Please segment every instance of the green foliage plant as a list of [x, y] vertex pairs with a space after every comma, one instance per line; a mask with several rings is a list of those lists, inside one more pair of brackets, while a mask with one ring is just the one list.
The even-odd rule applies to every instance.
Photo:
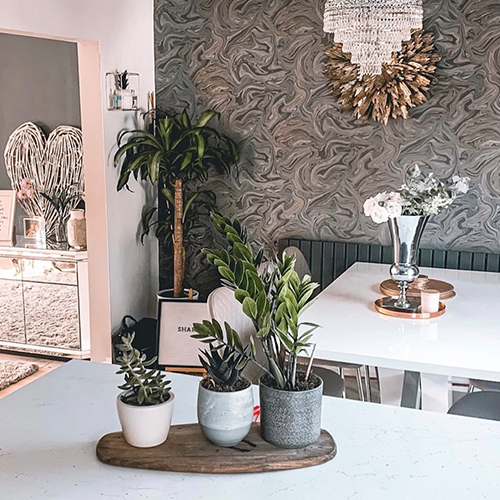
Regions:
[[200, 211], [214, 209], [216, 200], [215, 195], [212, 191], [199, 189], [200, 185], [208, 180], [209, 171], [213, 168], [220, 173], [229, 174], [232, 168], [238, 160], [238, 149], [234, 141], [210, 126], [210, 122], [220, 115], [215, 110], [207, 110], [193, 123], [185, 110], [179, 114], [167, 115], [156, 120], [155, 134], [142, 130], [126, 131], [119, 138], [119, 148], [114, 157], [115, 166], [120, 167], [117, 189], [121, 190], [127, 186], [132, 175], [136, 180], [146, 181], [157, 187], [165, 200], [165, 220], [158, 220], [157, 207], [146, 208], [142, 218], [143, 231], [142, 238], [146, 236], [153, 227], [159, 240], [168, 247], [172, 245], [174, 265], [174, 298], [183, 296], [185, 269], [185, 234], [194, 227]]
[[166, 380], [165, 373], [155, 369], [147, 368], [156, 362], [156, 357], [146, 362], [146, 356], [132, 346], [135, 335], [135, 333], [121, 335], [121, 339], [122, 343], [116, 346], [120, 353], [116, 360], [120, 367], [117, 374], [124, 374], [125, 382], [118, 387], [125, 391], [123, 402], [136, 406], [147, 406], [158, 405], [167, 401], [170, 396], [170, 381]]
[[[237, 220], [231, 220], [213, 212], [212, 217], [215, 228], [226, 237], [229, 244], [229, 250], [203, 250], [208, 261], [217, 267], [223, 284], [233, 290], [236, 298], [241, 304], [243, 311], [253, 322], [261, 345], [267, 360], [267, 367], [262, 367], [272, 378], [279, 389], [288, 390], [297, 390], [297, 358], [309, 348], [313, 332], [319, 325], [300, 321], [300, 316], [312, 303], [312, 294], [319, 284], [311, 282], [310, 275], [300, 279], [295, 269], [295, 257], [284, 254], [276, 258], [273, 266], [268, 266], [260, 275], [258, 269], [262, 261], [262, 249], [256, 255], [248, 241], [246, 232]], [[214, 321], [206, 321], [194, 325], [196, 333], [193, 337], [207, 343], [216, 342], [227, 342], [243, 354], [243, 349], [239, 348], [240, 340], [237, 333], [231, 330], [231, 338], [228, 342]], [[254, 338], [250, 336], [250, 350], [249, 357], [256, 363], [256, 347]], [[238, 336], [238, 342], [233, 338]]]

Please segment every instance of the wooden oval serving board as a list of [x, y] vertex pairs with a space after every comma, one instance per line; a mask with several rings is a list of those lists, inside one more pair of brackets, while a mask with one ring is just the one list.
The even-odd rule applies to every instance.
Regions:
[[97, 457], [104, 463], [117, 466], [133, 468], [191, 473], [248, 473], [295, 469], [317, 465], [330, 461], [337, 453], [336, 443], [328, 432], [323, 429], [317, 442], [307, 447], [299, 449], [288, 449], [278, 448], [266, 442], [260, 437], [260, 424], [253, 424], [250, 432], [246, 439], [235, 447], [225, 448], [213, 445], [204, 437], [198, 424], [186, 424], [171, 427], [167, 441], [161, 445], [153, 448], [136, 448], [126, 443], [121, 432], [108, 434], [101, 438], [97, 446]]

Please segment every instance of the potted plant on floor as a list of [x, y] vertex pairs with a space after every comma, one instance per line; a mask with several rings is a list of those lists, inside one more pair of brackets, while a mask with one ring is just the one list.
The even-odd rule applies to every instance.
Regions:
[[[260, 346], [267, 359], [266, 373], [260, 380], [261, 434], [265, 440], [280, 447], [297, 448], [309, 445], [319, 439], [321, 428], [322, 381], [316, 374], [298, 370], [298, 357], [309, 348], [312, 334], [317, 325], [310, 323], [300, 323], [300, 315], [310, 305], [312, 295], [317, 286], [307, 275], [301, 280], [294, 269], [295, 257], [284, 255], [276, 259], [275, 266], [267, 268], [260, 276], [258, 272], [260, 252], [256, 255], [248, 241], [246, 233], [237, 220], [232, 221], [214, 213], [212, 217], [216, 229], [225, 236], [229, 244], [229, 250], [203, 250], [209, 262], [217, 266], [224, 285], [234, 290], [236, 299], [242, 304], [243, 311], [254, 322]], [[195, 333], [194, 337], [205, 342], [217, 342], [228, 346], [228, 341], [220, 336], [215, 320], [194, 324]], [[239, 339], [232, 342], [240, 354], [246, 355], [236, 332], [231, 329], [231, 336]], [[250, 359], [256, 363], [256, 341], [250, 336]]]
[[116, 360], [121, 367], [117, 373], [125, 375], [125, 383], [118, 387], [124, 391], [117, 398], [117, 409], [125, 440], [132, 446], [143, 448], [158, 446], [166, 440], [169, 432], [174, 406], [174, 396], [169, 387], [170, 381], [166, 380], [166, 373], [156, 370], [147, 368], [156, 362], [156, 358], [146, 361], [146, 357], [133, 347], [134, 333], [121, 336], [122, 343], [116, 346], [120, 354]]
[[200, 361], [207, 373], [207, 377], [200, 381], [198, 396], [198, 418], [200, 426], [205, 436], [213, 443], [219, 446], [228, 447], [234, 446], [244, 439], [250, 430], [253, 417], [253, 393], [250, 381], [240, 374], [249, 361], [248, 354], [241, 344], [238, 336], [226, 322], [224, 326], [225, 335], [221, 326], [217, 321], [213, 320], [214, 335], [220, 341], [217, 346], [209, 342], [209, 350], [201, 350]]
[[158, 187], [161, 197], [165, 202], [164, 221], [155, 216], [159, 210], [156, 206], [146, 209], [142, 218], [143, 228], [142, 239], [156, 226], [156, 235], [165, 247], [173, 252], [173, 289], [163, 291], [162, 298], [188, 298], [188, 290], [184, 290], [185, 268], [185, 245], [187, 233], [194, 227], [200, 212], [213, 209], [215, 202], [215, 195], [211, 190], [199, 190], [201, 184], [207, 181], [209, 172], [212, 168], [221, 173], [228, 174], [238, 160], [238, 148], [232, 139], [211, 127], [210, 122], [220, 114], [213, 110], [207, 110], [193, 123], [185, 110], [179, 114], [168, 115], [157, 120], [154, 134], [141, 130], [127, 131], [119, 137], [119, 148], [114, 157], [115, 167], [121, 164], [117, 190], [127, 187], [131, 176]]

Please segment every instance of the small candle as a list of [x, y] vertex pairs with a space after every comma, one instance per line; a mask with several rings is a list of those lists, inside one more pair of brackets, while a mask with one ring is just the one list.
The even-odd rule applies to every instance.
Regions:
[[438, 312], [439, 306], [440, 292], [437, 290], [427, 289], [429, 290], [421, 290], [421, 309], [422, 313], [433, 313]]

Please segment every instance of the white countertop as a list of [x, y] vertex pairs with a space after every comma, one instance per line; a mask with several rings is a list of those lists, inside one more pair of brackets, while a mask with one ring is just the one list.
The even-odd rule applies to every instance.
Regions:
[[500, 381], [500, 273], [452, 270], [421, 267], [420, 272], [432, 278], [449, 282], [455, 286], [457, 296], [445, 302], [447, 310], [443, 316], [432, 320], [416, 320], [387, 317], [374, 312], [373, 302], [382, 295], [379, 289], [380, 283], [389, 278], [389, 266], [382, 264], [356, 263], [329, 286], [319, 294], [317, 301], [304, 313], [300, 320], [315, 322], [323, 327], [315, 331], [313, 340], [317, 345], [315, 357], [319, 359], [342, 361], [403, 370], [410, 370], [433, 374]]
[[[119, 468], [101, 464], [95, 456], [95, 445], [102, 435], [119, 429], [115, 406], [119, 377], [114, 366], [78, 361], [73, 361], [0, 400], [0, 498], [7, 500], [83, 500], [104, 499], [239, 500], [271, 499], [282, 500], [350, 499], [363, 500], [472, 500], [500, 498], [500, 423], [324, 397], [323, 425], [337, 440], [339, 454], [328, 464], [300, 470], [244, 475], [205, 475], [172, 473]], [[176, 400], [174, 423], [196, 422], [197, 377], [171, 374]]]

